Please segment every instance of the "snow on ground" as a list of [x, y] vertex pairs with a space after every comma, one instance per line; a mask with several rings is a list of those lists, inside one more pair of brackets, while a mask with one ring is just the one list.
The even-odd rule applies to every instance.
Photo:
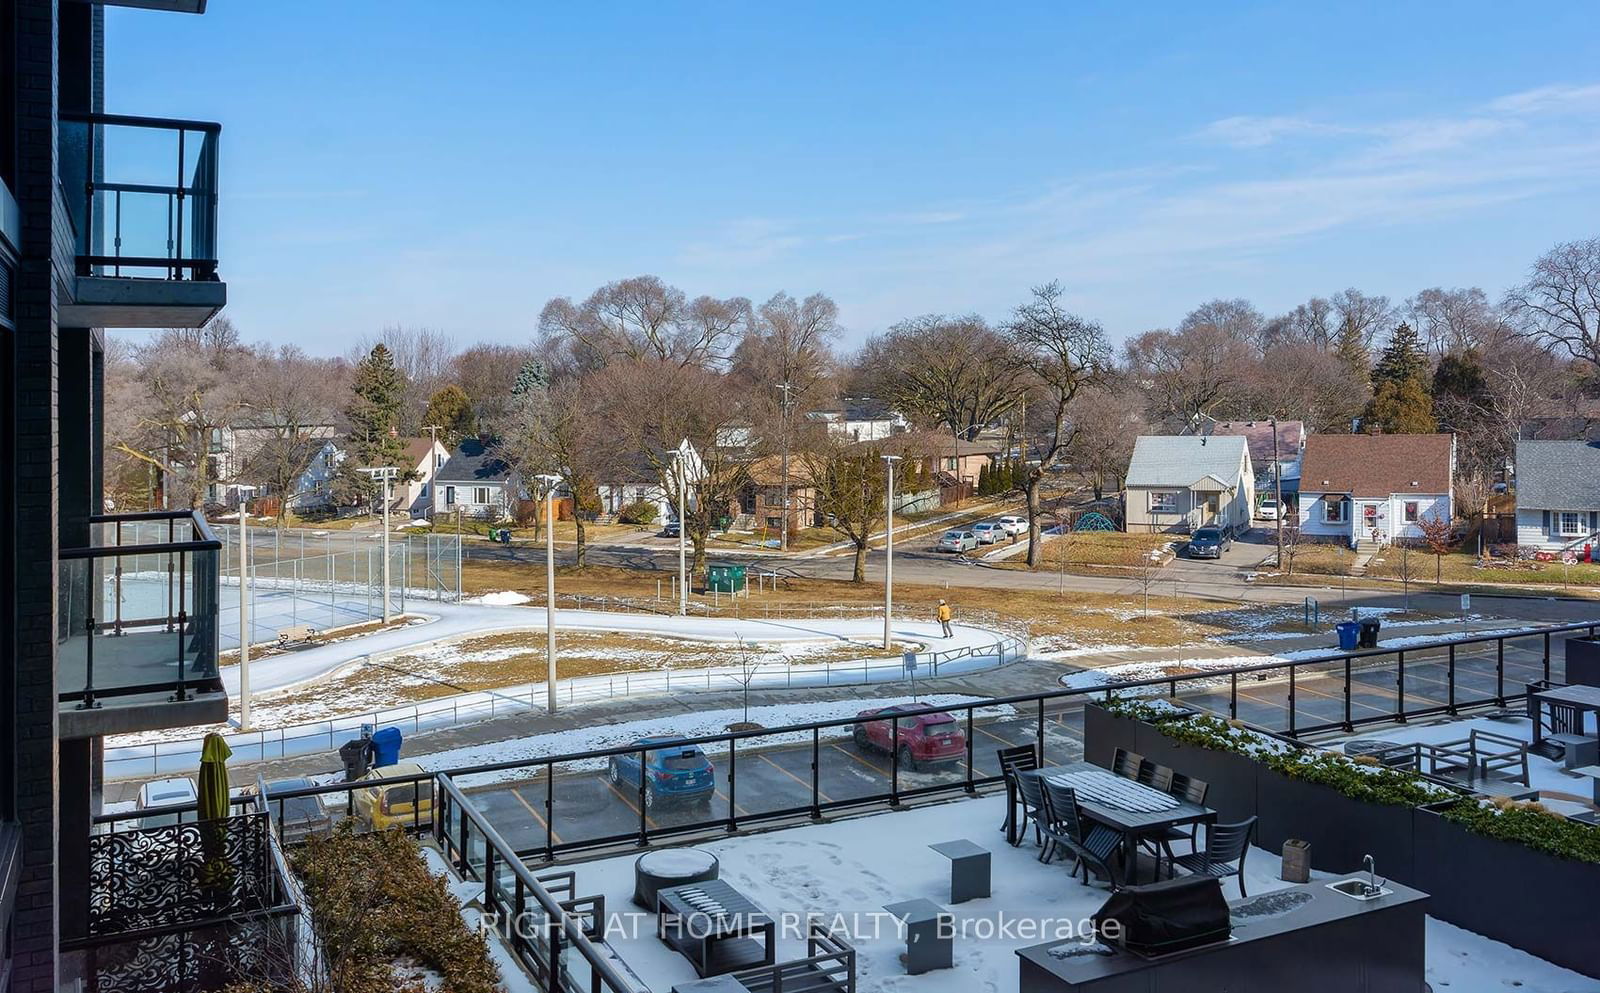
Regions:
[[[440, 770], [531, 759], [618, 747], [647, 736], [674, 735], [691, 738], [725, 733], [730, 724], [746, 720], [768, 727], [781, 727], [794, 724], [848, 718], [866, 709], [901, 704], [946, 707], [983, 702], [983, 698], [945, 694], [800, 703], [749, 707], [748, 719], [743, 708], [707, 710], [548, 733], [418, 755], [408, 757], [429, 770]], [[473, 788], [494, 783], [516, 781], [527, 777], [526, 770], [513, 769], [461, 777], [464, 784]], [[809, 731], [761, 737], [761, 745], [791, 744], [811, 740]], [[1012, 707], [1003, 705], [977, 709], [977, 715], [1003, 717], [1014, 714]], [[847, 725], [821, 732], [823, 739], [850, 737], [851, 727]], [[606, 759], [595, 759], [573, 764], [569, 768], [604, 768]]]
[[499, 591], [467, 599], [461, 602], [469, 604], [478, 604], [494, 606], [513, 606], [531, 602], [533, 597], [513, 591]]
[[[778, 921], [778, 962], [804, 957], [803, 917], [812, 912], [850, 929], [857, 952], [858, 988], [889, 993], [969, 993], [974, 990], [1013, 991], [1018, 988], [1017, 948], [1086, 933], [1089, 918], [1105, 902], [1106, 891], [1074, 880], [1066, 859], [1042, 866], [1031, 843], [1014, 849], [1003, 844], [997, 828], [1004, 814], [1004, 798], [993, 796], [698, 844], [719, 858], [722, 877]], [[1441, 993], [1492, 993], [1515, 988], [1528, 993], [1576, 993], [1600, 990], [1599, 983], [1458, 928], [1429, 921], [1428, 978]], [[924, 846], [962, 837], [991, 849], [992, 897], [949, 907], [956, 919], [955, 968], [908, 977], [898, 959], [905, 942], [883, 905], [919, 897], [947, 905], [951, 863]], [[634, 854], [574, 865], [579, 895], [604, 894], [608, 910], [608, 942], [651, 989], [660, 991], [696, 979], [692, 966], [655, 937], [655, 918], [632, 906]], [[1283, 888], [1278, 857], [1252, 848], [1246, 859], [1247, 886], [1252, 896]], [[1223, 893], [1236, 897], [1236, 883], [1228, 881]], [[1002, 922], [1010, 932], [995, 933]]]

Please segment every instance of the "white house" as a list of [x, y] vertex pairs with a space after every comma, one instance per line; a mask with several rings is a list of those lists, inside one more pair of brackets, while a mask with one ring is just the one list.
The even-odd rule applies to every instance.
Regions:
[[905, 416], [874, 397], [842, 397], [837, 404], [807, 412], [806, 418], [825, 424], [830, 435], [855, 441], [878, 441], [910, 430], [910, 422]]
[[442, 466], [434, 471], [432, 482], [433, 515], [443, 517], [460, 512], [464, 517], [502, 521], [515, 513], [518, 502], [528, 497], [521, 476], [492, 450], [492, 445], [478, 438], [468, 438], [461, 443]]
[[434, 437], [407, 439], [401, 465], [412, 478], [395, 486], [390, 512], [417, 518], [428, 516], [433, 509], [433, 489], [435, 476], [447, 463], [451, 455], [450, 451]]
[[1135, 444], [1126, 479], [1126, 529], [1131, 532], [1185, 532], [1201, 526], [1214, 525], [1249, 528], [1254, 512], [1254, 468], [1245, 437], [1139, 436]]
[[1522, 441], [1516, 443], [1515, 484], [1517, 545], [1549, 551], [1582, 550], [1582, 546], [1595, 544], [1596, 533], [1600, 531], [1600, 443], [1579, 440], [1565, 441]]
[[1386, 544], [1398, 539], [1421, 539], [1420, 522], [1426, 517], [1452, 519], [1452, 482], [1455, 463], [1454, 435], [1444, 434], [1416, 435], [1312, 435], [1307, 439], [1300, 477], [1300, 534], [1312, 538], [1338, 539], [1352, 544]]
[[616, 515], [632, 504], [643, 502], [655, 506], [655, 522], [675, 521], [677, 516], [671, 495], [676, 490], [662, 487], [664, 475], [669, 483], [678, 477], [680, 463], [684, 479], [692, 482], [702, 478], [706, 470], [700, 452], [686, 438], [673, 450], [654, 447], [648, 452], [641, 452], [613, 467], [596, 483], [603, 515]]

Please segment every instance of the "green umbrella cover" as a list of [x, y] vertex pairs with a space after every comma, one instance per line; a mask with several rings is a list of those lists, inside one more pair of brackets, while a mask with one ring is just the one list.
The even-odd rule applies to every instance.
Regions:
[[198, 812], [200, 820], [216, 820], [228, 817], [230, 812], [230, 794], [226, 765], [227, 759], [232, 755], [231, 749], [220, 734], [213, 732], [206, 735], [203, 743], [198, 786]]

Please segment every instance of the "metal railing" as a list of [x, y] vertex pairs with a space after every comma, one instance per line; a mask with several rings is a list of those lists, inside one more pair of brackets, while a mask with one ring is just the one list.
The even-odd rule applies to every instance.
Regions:
[[[90, 523], [100, 541], [91, 547], [62, 549], [57, 621], [64, 638], [60, 650], [60, 700], [88, 710], [99, 706], [99, 698], [169, 692], [174, 700], [184, 701], [194, 692], [218, 692], [219, 600], [218, 554], [221, 544], [197, 511], [158, 511], [154, 512], [91, 516]], [[167, 667], [176, 664], [176, 671], [168, 676]]]
[[142, 276], [169, 279], [215, 280], [217, 264], [218, 158], [221, 125], [213, 122], [66, 112], [59, 115], [58, 140], [63, 181], [77, 234], [78, 275]]

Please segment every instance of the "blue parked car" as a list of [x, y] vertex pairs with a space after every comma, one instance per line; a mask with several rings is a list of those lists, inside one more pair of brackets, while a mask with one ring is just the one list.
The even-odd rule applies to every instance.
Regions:
[[[683, 741], [681, 737], [658, 736], [638, 739], [633, 745], [650, 748], [646, 753], [645, 807], [650, 809], [658, 802], [694, 802], [708, 808], [716, 787], [713, 765], [698, 746], [677, 744]], [[640, 762], [638, 753], [610, 756], [608, 767], [609, 780], [619, 788], [637, 791], [640, 781]]]

